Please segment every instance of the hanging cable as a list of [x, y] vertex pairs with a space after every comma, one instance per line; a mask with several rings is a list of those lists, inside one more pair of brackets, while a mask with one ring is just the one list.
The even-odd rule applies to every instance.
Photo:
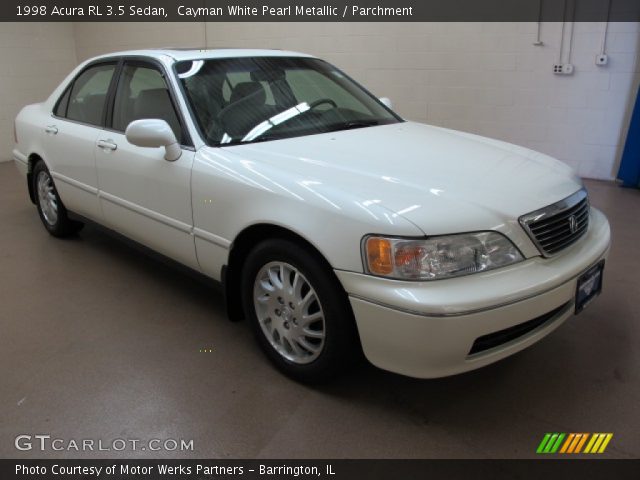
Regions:
[[532, 44], [535, 46], [543, 46], [544, 44], [541, 40], [541, 35], [542, 13], [542, 1], [544, 0], [539, 0], [538, 13], [537, 30], [537, 34], [536, 41]]
[[612, 4], [612, 0], [608, 1], [607, 13], [604, 31], [601, 44], [601, 54], [606, 54], [606, 44], [609, 22], [610, 24], [610, 17]]
[[568, 0], [564, 0], [563, 11], [562, 25], [561, 32], [561, 39], [558, 60], [558, 64], [562, 64], [562, 56], [564, 44], [564, 36], [566, 19], [567, 1]]
[[575, 16], [576, 8], [575, 1], [571, 0], [572, 5], [571, 20], [571, 30], [569, 38], [569, 42], [568, 53], [567, 63], [571, 64], [572, 48], [574, 32], [575, 24]]

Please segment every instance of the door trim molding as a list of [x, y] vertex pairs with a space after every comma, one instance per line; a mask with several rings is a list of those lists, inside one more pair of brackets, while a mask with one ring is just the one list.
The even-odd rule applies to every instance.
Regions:
[[121, 207], [178, 230], [226, 249], [230, 248], [232, 242], [229, 240], [202, 229], [194, 227], [188, 224], [123, 199], [119, 197], [78, 181], [56, 172], [51, 172], [52, 176], [56, 179], [89, 193], [95, 195], [99, 198]]
[[98, 191], [98, 197], [113, 204], [124, 208], [158, 222], [176, 229], [185, 233], [192, 234], [192, 226], [188, 224], [146, 208], [133, 203], [116, 196], [103, 191]]
[[52, 171], [51, 174], [55, 180], [59, 180], [67, 184], [94, 195], [98, 195], [98, 190], [97, 188], [78, 181], [57, 172]]
[[202, 229], [198, 228], [194, 228], [193, 233], [195, 237], [204, 240], [221, 247], [227, 249], [231, 246], [231, 241]]

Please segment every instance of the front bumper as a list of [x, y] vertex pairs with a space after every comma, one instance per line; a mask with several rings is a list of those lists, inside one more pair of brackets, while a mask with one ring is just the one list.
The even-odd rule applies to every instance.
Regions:
[[[354, 313], [364, 353], [371, 363], [381, 368], [413, 377], [428, 378], [447, 376], [481, 367], [513, 354], [538, 341], [556, 328], [573, 314], [577, 278], [591, 266], [606, 258], [609, 249], [610, 231], [606, 217], [596, 209], [592, 209], [589, 229], [586, 235], [568, 249], [552, 259], [534, 257], [512, 266], [476, 275], [430, 282], [411, 282], [391, 280], [352, 272], [335, 271], [349, 296]], [[479, 353], [470, 354], [474, 342], [479, 338], [538, 318], [555, 310], [554, 314], [535, 328], [516, 338]]]

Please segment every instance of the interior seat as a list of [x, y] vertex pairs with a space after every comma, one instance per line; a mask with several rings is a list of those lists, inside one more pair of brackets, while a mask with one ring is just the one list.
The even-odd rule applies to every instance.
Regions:
[[67, 117], [70, 119], [94, 125], [101, 125], [102, 121], [102, 117], [106, 96], [106, 94], [90, 94], [85, 97], [81, 103], [77, 102], [71, 102], [68, 108]]
[[242, 137], [257, 125], [266, 120], [276, 113], [276, 107], [270, 105], [266, 105], [266, 91], [261, 82], [255, 81], [239, 82], [231, 92], [230, 103], [220, 112], [219, 117], [223, 127], [228, 135], [235, 138]]
[[133, 117], [131, 120], [146, 119], [161, 119], [167, 122], [174, 132], [178, 141], [181, 141], [181, 132], [180, 123], [172, 103], [167, 89], [163, 88], [141, 90], [134, 102]]

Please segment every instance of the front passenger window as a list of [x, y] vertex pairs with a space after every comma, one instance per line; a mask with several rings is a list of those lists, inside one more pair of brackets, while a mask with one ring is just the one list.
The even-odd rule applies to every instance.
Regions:
[[66, 117], [67, 119], [99, 126], [102, 124], [103, 115], [106, 97], [115, 68], [115, 64], [103, 64], [89, 68], [79, 75], [74, 82], [68, 101]]
[[183, 142], [182, 130], [165, 81], [160, 72], [154, 68], [134, 65], [125, 65], [120, 76], [114, 104], [112, 126], [114, 130], [125, 131], [127, 126], [134, 120], [145, 119], [161, 119], [166, 121], [172, 129], [179, 142]]

